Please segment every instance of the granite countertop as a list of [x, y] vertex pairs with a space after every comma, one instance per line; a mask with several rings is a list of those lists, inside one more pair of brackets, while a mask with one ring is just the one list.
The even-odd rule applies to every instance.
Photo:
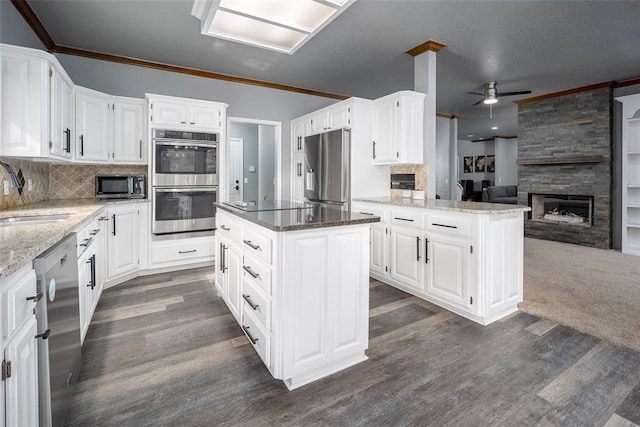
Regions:
[[216, 203], [217, 208], [231, 213], [256, 224], [277, 232], [301, 230], [371, 223], [380, 221], [380, 217], [361, 214], [317, 205], [309, 206], [302, 208], [271, 210], [266, 210], [254, 212], [249, 212], [220, 203]]
[[427, 199], [429, 200], [385, 197], [370, 197], [366, 198], [357, 198], [352, 200], [355, 202], [360, 202], [375, 203], [396, 206], [418, 208], [448, 211], [469, 213], [490, 215], [514, 213], [524, 212], [532, 210], [529, 206], [502, 204], [479, 202], [461, 201], [438, 199]]
[[103, 207], [113, 204], [140, 202], [149, 201], [145, 199], [136, 199], [103, 201], [95, 199], [76, 199], [74, 200], [57, 200], [45, 201], [4, 210], [0, 210], [0, 218], [19, 216], [34, 216], [68, 214], [68, 218], [58, 222], [39, 224], [0, 226], [0, 277], [6, 276], [16, 271], [23, 266], [51, 247], [67, 235], [88, 222], [100, 212]]

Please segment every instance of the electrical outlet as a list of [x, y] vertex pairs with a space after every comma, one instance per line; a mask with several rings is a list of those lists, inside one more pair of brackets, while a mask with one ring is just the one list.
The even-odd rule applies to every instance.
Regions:
[[8, 180], [4, 180], [3, 184], [4, 194], [5, 195], [9, 195], [9, 182]]
[[402, 197], [405, 198], [410, 198], [411, 196], [411, 191], [403, 191], [402, 193]]
[[33, 191], [33, 186], [32, 179], [28, 179], [27, 184], [28, 182], [28, 191]]

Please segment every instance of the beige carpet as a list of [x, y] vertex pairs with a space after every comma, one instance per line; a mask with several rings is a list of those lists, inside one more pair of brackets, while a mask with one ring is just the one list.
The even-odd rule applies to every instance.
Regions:
[[624, 346], [640, 352], [640, 257], [622, 254], [618, 251], [597, 249], [569, 244], [529, 238], [525, 238], [524, 251], [524, 301], [520, 306], [521, 310], [598, 337], [613, 343]]

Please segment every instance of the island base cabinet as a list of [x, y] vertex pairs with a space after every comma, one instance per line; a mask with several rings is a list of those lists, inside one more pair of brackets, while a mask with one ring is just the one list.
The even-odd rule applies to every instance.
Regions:
[[368, 345], [368, 277], [369, 237], [368, 226], [324, 228], [321, 232], [286, 232], [283, 237], [283, 278], [281, 292], [282, 309], [281, 328], [282, 377], [290, 390], [367, 359], [364, 353]]

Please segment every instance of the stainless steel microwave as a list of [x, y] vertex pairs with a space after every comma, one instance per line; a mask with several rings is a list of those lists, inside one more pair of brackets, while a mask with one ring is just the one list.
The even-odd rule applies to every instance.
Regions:
[[146, 198], [146, 180], [144, 175], [95, 175], [95, 194], [97, 198], [104, 199], [111, 199]]

